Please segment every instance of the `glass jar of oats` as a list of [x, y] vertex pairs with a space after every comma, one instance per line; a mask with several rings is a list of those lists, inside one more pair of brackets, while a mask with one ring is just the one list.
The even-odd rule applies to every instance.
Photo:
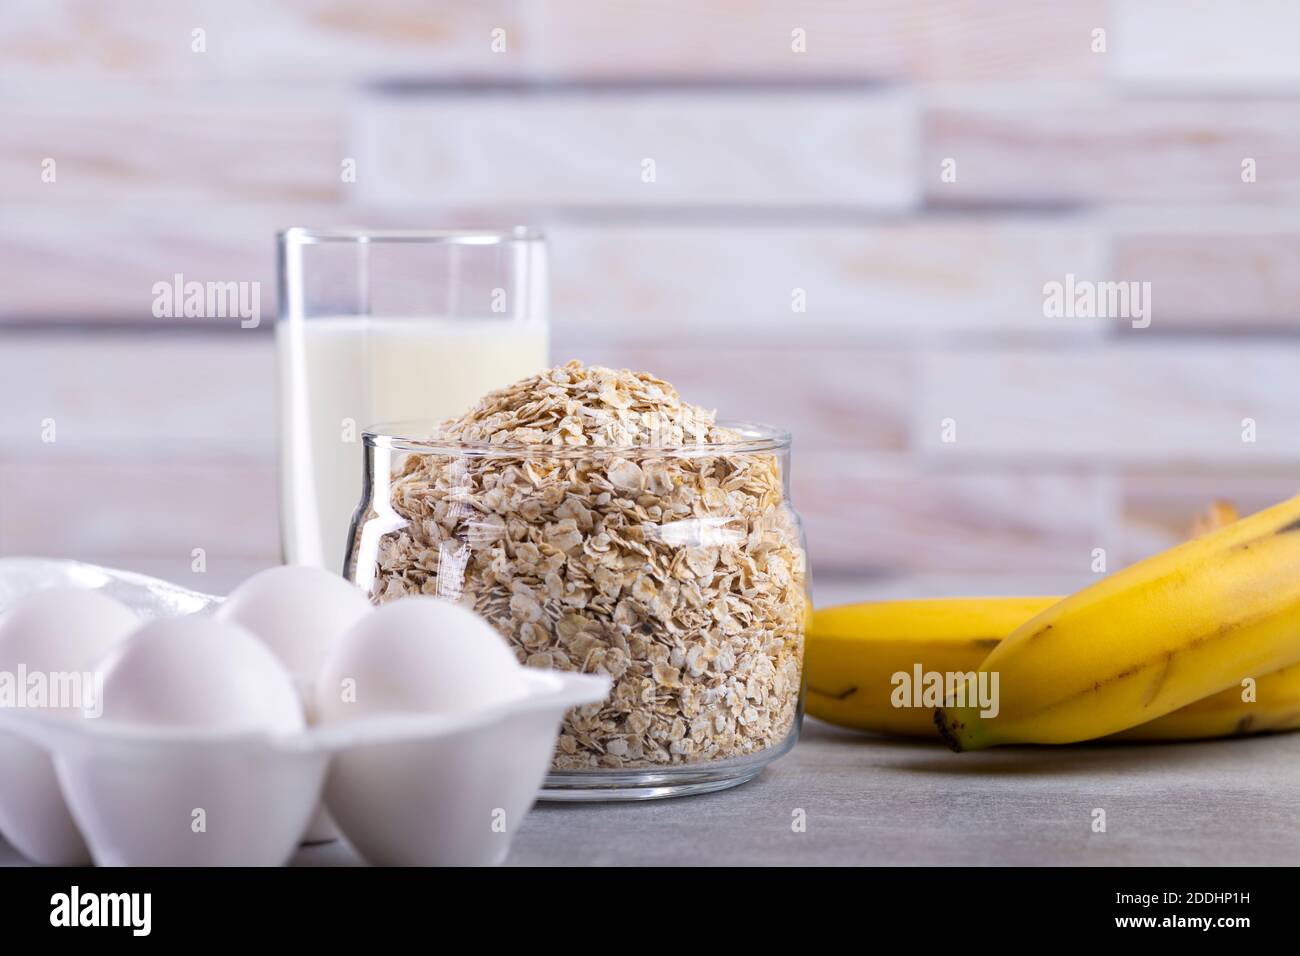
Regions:
[[554, 799], [632, 799], [717, 790], [746, 781], [795, 743], [802, 714], [802, 663], [809, 580], [802, 526], [789, 501], [790, 436], [767, 426], [714, 421], [711, 413], [682, 402], [670, 385], [650, 376], [569, 363], [490, 395], [462, 418], [436, 425], [416, 422], [377, 426], [365, 432], [365, 494], [353, 521], [347, 573], [377, 604], [419, 593], [461, 601], [486, 618], [509, 640], [521, 662], [533, 666], [609, 674], [615, 682], [608, 700], [566, 714], [543, 797]]

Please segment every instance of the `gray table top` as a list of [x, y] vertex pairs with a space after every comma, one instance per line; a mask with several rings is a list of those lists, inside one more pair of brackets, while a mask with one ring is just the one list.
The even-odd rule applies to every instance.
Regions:
[[[653, 803], [576, 806], [542, 804], [528, 817], [509, 858], [515, 864], [804, 864], [885, 865], [936, 864], [1207, 865], [1300, 864], [1300, 735], [1164, 745], [1094, 745], [1065, 748], [1023, 748], [958, 755], [938, 745], [871, 738], [808, 720], [800, 744], [755, 781], [731, 791]], [[1106, 833], [1092, 832], [1093, 811], [1105, 809]], [[794, 832], [791, 819], [798, 808], [806, 812], [806, 831]]]
[[[938, 745], [871, 738], [808, 720], [800, 743], [753, 782], [721, 793], [641, 803], [540, 804], [527, 816], [507, 862], [517, 865], [915, 864], [1222, 865], [1292, 865], [1300, 863], [1300, 733], [1226, 741], [1151, 745], [1087, 745], [1064, 748], [1017, 748], [956, 755]], [[300, 865], [355, 865], [360, 861], [344, 843], [305, 848], [294, 862]], [[22, 863], [11, 848], [0, 842], [0, 865]], [[1092, 832], [1095, 809], [1105, 810], [1106, 832]], [[804, 811], [807, 827], [800, 833], [791, 825], [798, 810]]]

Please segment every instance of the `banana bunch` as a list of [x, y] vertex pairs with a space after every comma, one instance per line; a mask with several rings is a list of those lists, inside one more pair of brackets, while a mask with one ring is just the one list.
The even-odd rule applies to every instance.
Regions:
[[[917, 673], [962, 674], [977, 671], [994, 648], [1020, 625], [1060, 601], [1059, 597], [959, 598], [876, 602], [815, 611], [808, 635], [807, 672], [807, 712], [820, 719], [846, 727], [910, 737], [937, 737], [933, 706], [894, 706], [905, 674], [908, 691], [919, 683]], [[1252, 686], [1233, 686], [1156, 719], [1116, 734], [1118, 738], [1145, 741], [1209, 738], [1300, 728], [1300, 664], [1259, 677]]]
[[870, 603], [817, 611], [810, 622], [806, 661], [808, 712], [831, 723], [908, 736], [934, 736], [937, 730], [957, 750], [975, 749], [1001, 743], [1064, 743], [1111, 735], [1133, 740], [1167, 740], [1225, 736], [1300, 728], [1300, 499], [1296, 498], [1237, 522], [1231, 508], [1219, 502], [1198, 524], [1198, 538], [1119, 572], [1066, 599], [1052, 597], [943, 599]]

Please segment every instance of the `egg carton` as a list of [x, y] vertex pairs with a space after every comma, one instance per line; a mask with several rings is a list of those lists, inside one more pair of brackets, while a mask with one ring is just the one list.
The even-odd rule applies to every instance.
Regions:
[[28, 594], [48, 588], [71, 587], [98, 591], [130, 609], [143, 621], [161, 617], [210, 612], [223, 601], [221, 597], [192, 590], [146, 575], [70, 560], [42, 558], [10, 557], [0, 559], [0, 615]]
[[[276, 866], [288, 862], [321, 801], [354, 848], [369, 862], [384, 865], [492, 865], [504, 860], [513, 834], [533, 802], [547, 771], [561, 718], [568, 708], [602, 700], [610, 690], [606, 677], [539, 671], [525, 675], [529, 693], [523, 699], [468, 715], [385, 715], [288, 734], [226, 733], [70, 720], [44, 714], [0, 710], [0, 729], [42, 749], [51, 755], [62, 797], [98, 866]], [[56, 857], [62, 850], [60, 836], [35, 822], [23, 841], [36, 859]], [[47, 813], [47, 807], [26, 807], [27, 812]]]
[[[30, 766], [33, 752], [48, 755], [53, 781], [31, 773], [17, 786], [0, 787], [0, 818], [11, 841], [37, 862], [68, 862], [82, 839], [96, 865], [273, 866], [288, 862], [322, 806], [363, 859], [378, 865], [491, 865], [502, 861], [546, 774], [563, 714], [570, 708], [602, 701], [611, 690], [608, 677], [522, 668], [525, 692], [513, 700], [459, 714], [388, 713], [285, 732], [255, 732], [75, 719], [35, 710], [0, 708], [0, 768]], [[53, 586], [100, 587], [144, 619], [209, 611], [218, 599], [147, 578], [69, 562], [26, 562], [0, 561], [0, 614], [25, 593]]]

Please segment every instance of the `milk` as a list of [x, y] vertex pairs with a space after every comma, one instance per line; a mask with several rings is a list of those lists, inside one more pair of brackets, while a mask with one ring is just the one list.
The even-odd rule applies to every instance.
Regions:
[[283, 543], [287, 562], [343, 571], [350, 520], [362, 494], [364, 449], [360, 434], [369, 424], [406, 419], [442, 420], [465, 412], [487, 392], [542, 370], [547, 365], [548, 341], [546, 323], [491, 319], [383, 318], [340, 316], [276, 324], [281, 386], [281, 482]]

